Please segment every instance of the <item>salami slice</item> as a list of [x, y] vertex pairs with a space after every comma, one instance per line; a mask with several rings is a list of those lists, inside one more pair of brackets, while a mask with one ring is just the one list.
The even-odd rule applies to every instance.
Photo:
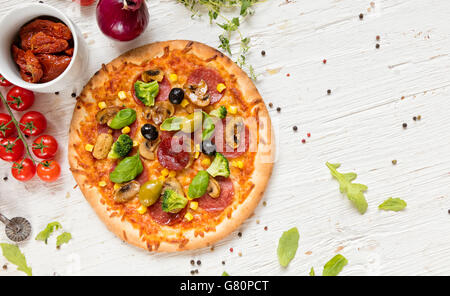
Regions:
[[168, 213], [163, 211], [162, 208], [162, 202], [158, 201], [150, 207], [149, 206], [148, 211], [153, 220], [159, 224], [164, 225], [172, 225], [180, 221], [181, 221], [184, 216], [186, 210], [184, 209], [178, 213]]
[[222, 126], [218, 125], [217, 124], [214, 136], [214, 142], [216, 146], [217, 152], [219, 152], [227, 158], [231, 159], [236, 158], [240, 156], [249, 150], [250, 142], [250, 134], [249, 130], [247, 126], [245, 126], [245, 133], [241, 133], [240, 136], [239, 143], [238, 147], [234, 149], [226, 143], [225, 130], [226, 121], [224, 118], [222, 121]]
[[213, 198], [206, 194], [196, 200], [201, 208], [209, 212], [218, 212], [223, 210], [231, 204], [234, 196], [234, 189], [233, 184], [230, 178], [216, 177], [216, 179], [220, 185], [221, 192], [218, 198]]
[[211, 98], [211, 105], [221, 100], [222, 96], [223, 96], [223, 92], [221, 93], [217, 91], [217, 85], [220, 83], [224, 83], [223, 79], [217, 71], [209, 68], [198, 68], [193, 71], [190, 75], [187, 80], [188, 84], [198, 84], [203, 79], [206, 83], [208, 88], [207, 93]]
[[190, 157], [189, 153], [185, 151], [187, 149], [181, 149], [183, 144], [183, 138], [175, 136], [173, 137], [164, 137], [159, 145], [157, 153], [158, 160], [162, 166], [168, 169], [177, 171], [185, 168], [189, 161]]
[[171, 85], [169, 81], [165, 76], [161, 82], [159, 82], [159, 92], [156, 98], [156, 101], [164, 101], [168, 100], [168, 97], [171, 90]]

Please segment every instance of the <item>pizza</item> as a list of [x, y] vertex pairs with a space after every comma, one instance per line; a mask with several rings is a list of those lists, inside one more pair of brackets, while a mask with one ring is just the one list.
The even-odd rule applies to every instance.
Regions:
[[154, 43], [132, 50], [115, 59], [97, 71], [77, 98], [70, 129], [69, 144], [69, 159], [71, 171], [84, 196], [107, 227], [124, 241], [150, 251], [171, 252], [210, 246], [230, 233], [252, 214], [265, 190], [273, 168], [274, 142], [270, 118], [264, 102], [253, 83], [239, 67], [221, 52], [201, 43], [181, 40]]

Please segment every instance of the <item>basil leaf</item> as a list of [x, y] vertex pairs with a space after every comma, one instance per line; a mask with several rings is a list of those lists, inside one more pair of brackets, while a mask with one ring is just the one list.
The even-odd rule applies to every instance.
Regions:
[[202, 135], [202, 141], [209, 140], [207, 139], [211, 138], [214, 132], [215, 128], [214, 120], [210, 117], [207, 113], [203, 112], [204, 118], [203, 128]]
[[62, 244], [67, 243], [72, 239], [72, 235], [69, 233], [67, 232], [65, 232], [63, 233], [57, 237], [56, 247], [60, 247]]
[[347, 264], [348, 263], [347, 259], [343, 256], [339, 254], [335, 256], [325, 264], [324, 269], [322, 275], [325, 276], [337, 276]]
[[399, 198], [393, 198], [391, 197], [378, 206], [380, 210], [391, 211], [400, 211], [404, 209], [407, 205], [407, 203], [403, 200]]
[[39, 233], [36, 237], [35, 240], [44, 241], [46, 245], [49, 237], [54, 231], [59, 229], [62, 228], [61, 224], [58, 222], [51, 222], [53, 223], [49, 223], [44, 230]]
[[181, 126], [185, 119], [186, 118], [180, 117], [171, 117], [169, 118], [168, 118], [161, 124], [160, 129], [164, 131], [176, 131], [181, 129]]
[[283, 233], [279, 241], [277, 252], [280, 265], [286, 268], [290, 262], [295, 256], [298, 246], [299, 234], [298, 229], [295, 227]]
[[128, 109], [123, 109], [118, 112], [113, 119], [109, 125], [110, 128], [115, 129], [120, 129], [133, 123], [136, 119], [136, 111], [132, 109], [126, 108]]
[[0, 246], [2, 250], [3, 254], [4, 257], [10, 262], [18, 267], [17, 270], [22, 271], [28, 275], [28, 276], [32, 276], [32, 268], [27, 265], [26, 259], [24, 255], [16, 245], [9, 244], [5, 243], [1, 243]]
[[116, 167], [112, 173], [110, 173], [110, 180], [115, 183], [124, 183], [132, 180], [136, 178], [143, 170], [143, 166], [139, 156], [139, 152], [133, 156], [123, 159]]
[[153, 81], [148, 83], [141, 81], [136, 81], [134, 85], [136, 98], [137, 97], [146, 106], [153, 106], [155, 102], [155, 99], [159, 93], [159, 85], [157, 81]]
[[193, 179], [190, 185], [189, 186], [188, 192], [188, 196], [192, 199], [198, 198], [204, 195], [206, 192], [209, 182], [209, 175], [206, 171], [202, 170], [197, 173], [197, 174]]

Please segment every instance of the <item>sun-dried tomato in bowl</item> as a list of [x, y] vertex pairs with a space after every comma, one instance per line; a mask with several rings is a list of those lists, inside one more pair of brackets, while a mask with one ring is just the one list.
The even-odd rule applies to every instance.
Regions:
[[19, 68], [20, 73], [23, 80], [32, 83], [43, 83], [51, 81], [65, 71], [71, 61], [74, 49], [73, 44], [73, 37], [69, 28], [64, 24], [56, 20], [51, 20], [43, 18], [38, 18], [23, 26], [20, 30], [18, 38], [11, 48], [13, 58]]

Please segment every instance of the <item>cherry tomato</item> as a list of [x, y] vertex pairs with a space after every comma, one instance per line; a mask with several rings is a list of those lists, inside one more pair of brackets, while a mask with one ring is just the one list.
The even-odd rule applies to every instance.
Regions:
[[23, 115], [20, 121], [20, 128], [22, 132], [26, 135], [31, 136], [35, 136], [39, 135], [43, 133], [47, 127], [47, 121], [44, 116], [40, 112], [34, 111], [29, 111]]
[[15, 131], [16, 130], [10, 115], [4, 113], [0, 113], [0, 139], [6, 138], [11, 136]]
[[59, 164], [54, 160], [47, 160], [38, 164], [37, 169], [37, 174], [39, 178], [43, 181], [48, 182], [53, 182], [59, 178], [61, 170]]
[[23, 111], [27, 109], [33, 105], [35, 98], [34, 93], [31, 91], [22, 88], [17, 86], [15, 86], [8, 91], [6, 99], [9, 106], [13, 109], [17, 111]]
[[22, 141], [18, 138], [14, 138], [10, 137], [12, 138], [7, 138], [0, 140], [0, 158], [6, 161], [16, 161], [20, 159], [23, 155], [24, 153], [24, 145]]
[[12, 85], [12, 83], [11, 83], [7, 80], [0, 74], [0, 86], [7, 87]]
[[43, 135], [34, 140], [32, 147], [32, 150], [34, 154], [38, 157], [42, 159], [50, 159], [54, 157], [56, 153], [58, 148], [58, 144], [55, 138], [49, 135]]
[[24, 158], [26, 159], [22, 159], [19, 161], [14, 163], [11, 169], [11, 172], [14, 178], [20, 181], [24, 182], [29, 180], [33, 178], [36, 173], [36, 167], [32, 160], [28, 158]]

